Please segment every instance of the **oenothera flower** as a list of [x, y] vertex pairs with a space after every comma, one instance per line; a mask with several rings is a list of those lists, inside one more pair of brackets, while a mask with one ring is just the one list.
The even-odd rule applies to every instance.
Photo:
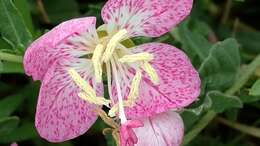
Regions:
[[[97, 119], [97, 111], [104, 105], [110, 108], [109, 116], [119, 118], [121, 123], [113, 128], [119, 129], [122, 144], [127, 139], [126, 145], [132, 145], [140, 141], [140, 145], [146, 145], [149, 138], [143, 138], [146, 134], [144, 130], [150, 131], [151, 135], [146, 135], [157, 137], [156, 131], [160, 130], [161, 136], [160, 140], [155, 144], [160, 145], [178, 145], [181, 140], [183, 131], [182, 122], [179, 116], [174, 113], [167, 113], [171, 109], [177, 109], [182, 108], [190, 104], [198, 97], [200, 90], [200, 80], [198, 74], [191, 64], [186, 55], [178, 49], [170, 45], [159, 43], [151, 43], [138, 46], [129, 45], [130, 38], [138, 36], [154, 37], [158, 37], [166, 33], [187, 16], [191, 10], [192, 4], [192, 0], [109, 0], [102, 9], [102, 17], [105, 23], [97, 29], [95, 25], [96, 21], [94, 17], [79, 18], [64, 22], [35, 41], [27, 50], [24, 57], [24, 67], [27, 74], [32, 76], [33, 79], [42, 81], [37, 108], [35, 125], [40, 135], [44, 138], [52, 142], [59, 142], [74, 138], [86, 132]], [[107, 82], [110, 100], [103, 98], [103, 84], [102, 75], [106, 75]], [[138, 120], [144, 125], [137, 122], [130, 122]], [[119, 135], [114, 133], [115, 137]], [[153, 127], [157, 128], [155, 131]]]

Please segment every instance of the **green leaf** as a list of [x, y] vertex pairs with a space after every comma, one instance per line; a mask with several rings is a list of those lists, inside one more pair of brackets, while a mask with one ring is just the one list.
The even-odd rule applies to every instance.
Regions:
[[185, 131], [189, 131], [196, 122], [197, 122], [204, 111], [208, 110], [212, 105], [212, 100], [210, 98], [206, 97], [202, 103], [197, 107], [193, 108], [185, 109], [184, 110], [181, 114], [182, 117], [185, 125]]
[[234, 96], [225, 95], [225, 94], [218, 91], [212, 91], [208, 92], [206, 96], [210, 98], [212, 100], [212, 104], [211, 109], [218, 113], [221, 113], [229, 109], [236, 108], [242, 108], [243, 106], [243, 105], [241, 101], [238, 97]]
[[9, 62], [4, 61], [3, 64], [3, 69], [4, 70], [0, 71], [0, 73], [24, 73], [23, 64], [19, 63]]
[[15, 142], [31, 139], [37, 137], [37, 134], [35, 130], [34, 123], [32, 122], [23, 122], [20, 127], [19, 127], [15, 129], [10, 133], [6, 135], [2, 136], [1, 135], [0, 142], [1, 143], [11, 143], [15, 141]]
[[243, 45], [242, 46], [245, 50], [255, 53], [260, 53], [260, 31], [251, 31], [249, 32], [238, 32], [236, 33], [236, 37], [239, 43]]
[[203, 81], [206, 85], [206, 88], [210, 90], [219, 89], [225, 89], [231, 86], [235, 79], [239, 70], [240, 64], [240, 57], [238, 44], [236, 40], [232, 39], [228, 39], [226, 40], [218, 43], [213, 46], [212, 47], [210, 51], [209, 55], [200, 66], [199, 71], [201, 77]]
[[[10, 90], [14, 88], [10, 85], [6, 83], [0, 81], [0, 85], [1, 89], [0, 87], [0, 93], [8, 92]], [[1, 60], [0, 63], [1, 65]]]
[[186, 132], [191, 130], [194, 124], [199, 120], [200, 116], [199, 116], [194, 113], [190, 111], [185, 111], [181, 113], [181, 116], [183, 120], [185, 126], [185, 130]]
[[33, 32], [33, 25], [31, 16], [30, 12], [30, 8], [27, 0], [14, 0], [14, 3], [17, 8], [21, 13], [22, 16], [25, 23], [25, 24], [32, 34]]
[[9, 43], [8, 45], [8, 41], [7, 43], [3, 38], [0, 37], [0, 50], [8, 50], [12, 49], [12, 47]]
[[250, 90], [249, 93], [249, 95], [256, 96], [260, 96], [260, 79], [258, 79], [254, 84]]
[[14, 130], [17, 126], [19, 122], [19, 118], [17, 117], [7, 117], [3, 118], [0, 118], [0, 136], [3, 136], [8, 134]]
[[3, 70], [3, 64], [1, 60], [0, 61], [0, 72], [4, 71]]
[[0, 118], [3, 117], [5, 117], [11, 115], [22, 102], [24, 99], [22, 95], [20, 94], [14, 94], [16, 95], [12, 95], [4, 98], [5, 99], [0, 100]]
[[249, 95], [249, 91], [247, 90], [243, 90], [239, 92], [239, 96], [242, 102], [245, 103], [250, 103], [255, 102], [260, 100], [260, 95], [256, 96]]
[[65, 0], [44, 0], [44, 5], [51, 22], [56, 24], [61, 22], [78, 16], [79, 15], [78, 6], [75, 0], [66, 0], [66, 2], [63, 1]]
[[3, 38], [15, 49], [18, 47], [16, 46], [20, 47], [25, 48], [32, 39], [32, 35], [31, 34], [26, 27], [24, 22], [20, 13], [12, 1], [13, 0], [1, 0], [0, 3], [0, 17], [1, 21], [0, 26], [0, 31]]
[[208, 135], [204, 136], [206, 135], [199, 135], [198, 137], [189, 144], [186, 146], [247, 146], [249, 145], [244, 145], [240, 143], [230, 144], [225, 144], [221, 141], [224, 141], [218, 137], [211, 137]]
[[195, 56], [198, 56], [199, 60], [202, 61], [207, 57], [211, 46], [212, 46], [203, 35], [198, 33], [198, 31], [194, 32], [192, 32], [189, 28], [189, 21], [186, 21], [186, 22], [179, 26], [178, 30], [177, 28], [178, 35], [185, 51], [189, 56], [190, 57], [194, 59]]

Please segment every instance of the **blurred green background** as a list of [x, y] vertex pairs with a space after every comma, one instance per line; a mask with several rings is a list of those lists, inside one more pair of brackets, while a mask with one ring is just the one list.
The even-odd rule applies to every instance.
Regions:
[[[198, 70], [203, 81], [200, 99], [192, 105], [180, 111], [185, 123], [185, 135], [183, 145], [190, 146], [260, 146], [260, 140], [260, 55], [260, 0], [194, 0], [194, 6], [190, 17], [188, 18], [170, 32], [159, 38], [149, 38], [139, 37], [134, 39], [135, 44], [141, 44], [147, 42], [162, 42], [174, 45], [183, 50], [190, 58], [193, 64]], [[17, 142], [21, 146], [79, 146], [83, 145], [88, 146], [113, 146], [115, 144], [111, 136], [102, 136], [102, 129], [107, 126], [100, 120], [85, 134], [77, 138], [67, 142], [59, 144], [55, 144], [49, 143], [39, 137], [34, 127], [34, 116], [39, 88], [41, 82], [35, 82], [29, 77], [24, 74], [22, 62], [22, 58], [27, 46], [34, 40], [58, 24], [65, 20], [78, 17], [96, 16], [98, 20], [98, 26], [102, 24], [102, 20], [100, 14], [101, 9], [105, 2], [104, 0], [0, 0], [0, 145], [9, 145], [13, 142]]]

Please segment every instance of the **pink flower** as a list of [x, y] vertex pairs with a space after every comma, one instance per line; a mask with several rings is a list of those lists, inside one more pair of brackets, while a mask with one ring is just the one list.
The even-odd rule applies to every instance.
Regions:
[[[80, 18], [67, 21], [59, 25], [35, 41], [31, 45], [27, 50], [24, 57], [24, 67], [27, 75], [31, 75], [33, 79], [42, 81], [36, 113], [35, 125], [41, 137], [53, 142], [60, 142], [74, 138], [85, 133], [96, 120], [98, 115], [93, 110], [100, 108], [104, 105], [111, 108], [109, 114], [111, 117], [118, 116], [121, 122], [123, 134], [128, 133], [129, 136], [122, 136], [132, 139], [131, 141], [135, 143], [136, 139], [131, 136], [132, 128], [138, 138], [138, 142], [145, 143], [142, 138], [144, 129], [148, 129], [152, 132], [150, 136], [156, 136], [158, 131], [161, 135], [160, 140], [165, 137], [173, 140], [176, 136], [170, 137], [168, 135], [182, 135], [183, 130], [170, 131], [164, 128], [174, 128], [176, 123], [180, 129], [182, 122], [176, 114], [166, 112], [172, 109], [177, 109], [182, 108], [192, 103], [198, 96], [200, 92], [200, 82], [199, 75], [193, 67], [188, 58], [182, 51], [170, 45], [159, 43], [150, 43], [137, 46], [130, 45], [130, 38], [138, 36], [157, 37], [166, 33], [185, 18], [189, 14], [192, 7], [192, 0], [108, 0], [102, 10], [102, 17], [105, 24], [96, 29], [96, 19], [92, 17]], [[102, 74], [106, 74], [110, 100], [103, 98], [103, 89]], [[135, 129], [127, 124], [129, 120], [134, 120], [144, 119], [144, 127]], [[153, 121], [160, 127], [153, 131], [151, 129], [153, 125], [148, 121]], [[177, 122], [171, 127], [168, 126], [171, 121]], [[177, 145], [180, 141], [169, 144]], [[164, 144], [161, 140], [157, 144]], [[163, 117], [160, 121], [158, 117]]]
[[15, 143], [13, 143], [9, 146], [18, 146], [18, 144], [14, 142]]
[[162, 113], [151, 117], [141, 119], [141, 121], [130, 121], [128, 122], [120, 128], [120, 145], [123, 146], [178, 146], [181, 144], [183, 135], [184, 133], [184, 127], [183, 122], [181, 118], [177, 113], [169, 111], [169, 112]]

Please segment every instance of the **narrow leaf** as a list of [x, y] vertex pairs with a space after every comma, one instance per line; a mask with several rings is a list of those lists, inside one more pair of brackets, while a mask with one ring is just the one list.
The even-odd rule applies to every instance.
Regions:
[[207, 57], [211, 46], [212, 46], [203, 35], [198, 33], [198, 31], [196, 32], [192, 32], [189, 28], [189, 26], [187, 20], [185, 24], [184, 22], [178, 29], [178, 35], [183, 46], [183, 49], [187, 52], [190, 57], [194, 58], [194, 56], [198, 56], [199, 60], [202, 61]]
[[33, 30], [33, 26], [32, 19], [31, 17], [29, 4], [27, 0], [14, 0], [14, 3], [17, 8], [21, 13], [22, 16], [25, 23], [25, 24], [32, 34]]
[[11, 115], [15, 110], [21, 103], [24, 99], [21, 94], [15, 94], [17, 95], [13, 95], [3, 98], [5, 99], [0, 100], [0, 118], [3, 117], [5, 117]]
[[260, 79], [258, 79], [252, 87], [249, 92], [249, 95], [256, 96], [260, 96]]
[[20, 13], [12, 1], [13, 0], [0, 0], [0, 20], [1, 18], [0, 27], [0, 31], [2, 36], [8, 43], [12, 45], [13, 48], [20, 47], [25, 48], [32, 39], [32, 35], [31, 34], [26, 27], [24, 22]]
[[6, 117], [4, 118], [0, 118], [0, 136], [6, 135], [13, 131], [17, 126], [19, 122], [19, 118], [17, 117]]
[[37, 135], [37, 134], [34, 127], [34, 123], [32, 122], [25, 122], [21, 124], [21, 126], [15, 129], [10, 133], [6, 135], [2, 136], [1, 135], [0, 142], [1, 143], [11, 143], [15, 141], [15, 142], [19, 142], [19, 141], [31, 139], [36, 137]]

